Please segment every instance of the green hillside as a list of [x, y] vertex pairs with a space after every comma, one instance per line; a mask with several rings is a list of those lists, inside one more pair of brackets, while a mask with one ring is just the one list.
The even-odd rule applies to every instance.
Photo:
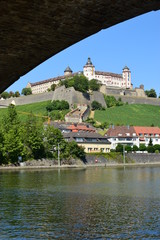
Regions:
[[[46, 118], [41, 116], [46, 116], [47, 118], [48, 114], [46, 108], [47, 104], [51, 101], [43, 101], [45, 102], [40, 102], [29, 104], [16, 106], [16, 108], [21, 120], [24, 121], [27, 119], [28, 115], [27, 113], [31, 114], [30, 113], [32, 112], [35, 116], [42, 118], [41, 117], [45, 120], [45, 119]], [[7, 112], [7, 108], [1, 109], [0, 110], [0, 121]], [[60, 112], [64, 112], [62, 113], [65, 114], [69, 111], [67, 110], [64, 110]], [[59, 111], [60, 110], [56, 110], [54, 111], [55, 113]]]
[[110, 124], [121, 125], [127, 125], [146, 126], [150, 126], [153, 124], [160, 127], [160, 106], [147, 105], [141, 104], [133, 104], [131, 105], [127, 105], [116, 107], [109, 108], [104, 111], [98, 110], [95, 111], [95, 113], [94, 117], [96, 121], [101, 122], [101, 123], [106, 122]]

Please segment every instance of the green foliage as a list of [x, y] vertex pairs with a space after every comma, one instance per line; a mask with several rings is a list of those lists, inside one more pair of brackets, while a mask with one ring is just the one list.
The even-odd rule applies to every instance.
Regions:
[[151, 138], [150, 138], [148, 146], [153, 146], [153, 142]]
[[121, 152], [122, 154], [123, 150], [123, 145], [119, 144], [116, 146], [116, 152]]
[[116, 106], [122, 106], [124, 104], [121, 99], [120, 97], [117, 101], [116, 98], [113, 96], [104, 95], [104, 97], [106, 104], [108, 108]]
[[93, 79], [89, 81], [89, 89], [93, 91], [98, 91], [100, 87], [100, 85], [96, 79]]
[[1, 98], [2, 98], [6, 99], [10, 97], [8, 92], [4, 91], [6, 92], [1, 93]]
[[154, 153], [154, 147], [150, 145], [148, 145], [147, 149], [148, 153]]
[[60, 101], [59, 100], [55, 100], [53, 101], [47, 104], [49, 105], [46, 106], [46, 110], [50, 112], [54, 110], [62, 110], [69, 109], [69, 103], [68, 102], [64, 100]]
[[126, 145], [125, 147], [125, 151], [130, 152], [132, 151], [132, 147], [130, 145]]
[[89, 82], [87, 78], [85, 76], [81, 75], [77, 75], [73, 77], [74, 81], [74, 86], [75, 90], [79, 91], [84, 93], [88, 91], [89, 87]]
[[144, 145], [146, 144], [140, 144], [139, 149], [141, 151], [146, 151], [147, 149], [148, 148]]
[[32, 92], [31, 88], [23, 88], [21, 94], [24, 95], [31, 95], [32, 93]]
[[160, 128], [160, 120], [159, 122], [160, 116], [160, 110], [159, 106], [148, 105], [144, 104], [131, 104], [129, 105], [125, 105], [118, 107], [110, 108], [106, 108], [106, 110], [105, 111], [97, 110], [95, 111], [94, 118], [97, 122], [108, 122], [109, 124], [113, 123], [115, 126], [118, 122], [120, 125], [147, 126], [151, 126], [152, 122], [155, 126], [159, 126]]
[[157, 97], [157, 95], [155, 90], [153, 89], [149, 89], [151, 90], [146, 90], [145, 92], [148, 97], [158, 98]]
[[92, 118], [87, 118], [86, 122], [90, 123], [91, 124], [95, 124], [97, 122]]
[[134, 152], [139, 150], [139, 148], [135, 145], [133, 145], [132, 149]]
[[158, 150], [159, 152], [160, 150], [160, 145], [158, 144], [156, 144], [152, 147], [154, 147], [154, 151]]
[[23, 160], [32, 159], [39, 159], [43, 157], [52, 157], [57, 158], [57, 151], [53, 151], [53, 145], [57, 146], [59, 142], [61, 153], [61, 158], [70, 159], [68, 158], [75, 157], [82, 158], [85, 156], [84, 149], [80, 147], [75, 143], [69, 143], [64, 140], [60, 131], [49, 126], [45, 132], [41, 118], [36, 118], [32, 113], [28, 116], [26, 121], [22, 124], [20, 120], [15, 106], [11, 105], [8, 109], [6, 115], [3, 116], [2, 124], [0, 126], [0, 164], [5, 163], [5, 164], [10, 163], [18, 163], [18, 157], [21, 156]]
[[16, 91], [14, 95], [15, 97], [19, 97], [20, 95], [19, 91]]
[[51, 90], [54, 91], [56, 87], [56, 84], [52, 84], [51, 86]]
[[102, 103], [96, 102], [98, 101], [93, 101], [91, 104], [92, 110], [102, 110], [103, 108], [101, 104]]
[[155, 153], [158, 154], [159, 152], [159, 150], [155, 150]]

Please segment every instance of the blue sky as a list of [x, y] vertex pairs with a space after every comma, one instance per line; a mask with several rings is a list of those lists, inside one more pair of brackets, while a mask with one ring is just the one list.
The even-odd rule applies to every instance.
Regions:
[[23, 76], [15, 83], [6, 90], [9, 91], [21, 91], [26, 86], [28, 82], [34, 82], [58, 76], [64, 74], [64, 69], [69, 65], [74, 72], [81, 70], [90, 56], [96, 70], [117, 73], [122, 73], [122, 68], [126, 65], [130, 68], [131, 72], [133, 87], [137, 87], [141, 84], [144, 84], [146, 90], [154, 88], [159, 96], [160, 90], [160, 11], [155, 12], [151, 12], [121, 23], [107, 29], [101, 31], [75, 44], [46, 61], [38, 66], [27, 74]]

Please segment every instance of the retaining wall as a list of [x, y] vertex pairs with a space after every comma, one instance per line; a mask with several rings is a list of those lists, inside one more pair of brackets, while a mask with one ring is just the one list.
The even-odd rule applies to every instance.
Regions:
[[134, 161], [136, 163], [145, 163], [150, 162], [148, 163], [155, 162], [160, 162], [160, 153], [156, 154], [157, 153], [127, 153], [126, 156], [130, 159]]

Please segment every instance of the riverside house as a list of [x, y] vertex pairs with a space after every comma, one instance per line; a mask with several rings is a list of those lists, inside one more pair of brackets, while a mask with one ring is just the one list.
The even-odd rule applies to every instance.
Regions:
[[101, 134], [90, 132], [72, 132], [68, 133], [63, 133], [63, 136], [66, 141], [76, 141], [76, 142], [78, 145], [83, 147], [85, 152], [88, 153], [94, 153], [101, 152], [105, 153], [110, 152], [111, 147], [111, 143], [108, 141], [107, 137], [103, 136], [99, 135]]

